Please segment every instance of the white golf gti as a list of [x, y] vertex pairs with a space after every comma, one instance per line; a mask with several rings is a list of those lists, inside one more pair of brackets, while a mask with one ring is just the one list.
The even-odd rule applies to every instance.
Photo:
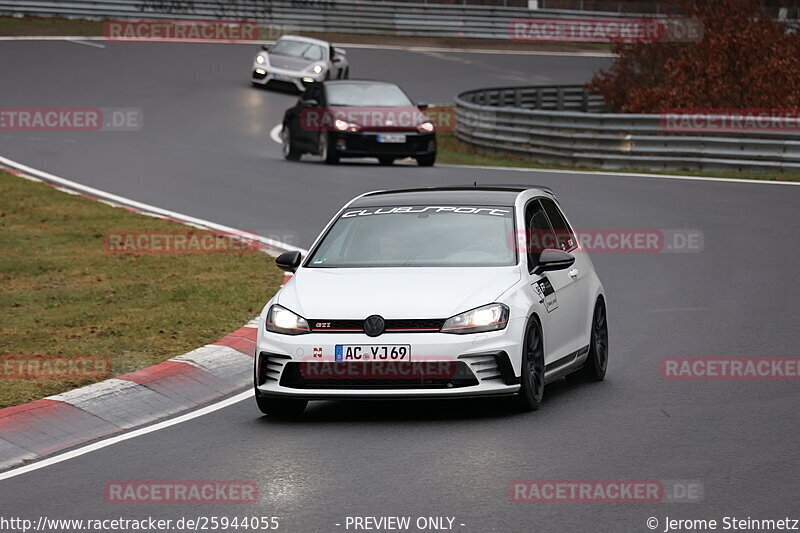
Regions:
[[286, 252], [276, 259], [279, 267], [294, 274], [266, 305], [260, 315], [255, 363], [255, 394], [258, 406], [266, 415], [285, 416], [301, 414], [310, 399], [444, 398], [515, 395], [514, 404], [527, 411], [539, 408], [546, 383], [578, 371], [591, 380], [604, 378], [608, 359], [608, 337], [604, 289], [551, 190], [533, 186], [479, 186], [432, 188], [371, 192], [353, 199], [330, 221], [304, 258], [299, 252]]

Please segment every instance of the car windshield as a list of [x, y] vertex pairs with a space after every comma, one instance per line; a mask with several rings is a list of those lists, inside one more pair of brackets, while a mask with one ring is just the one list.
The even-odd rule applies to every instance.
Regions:
[[322, 46], [307, 42], [284, 39], [275, 43], [269, 51], [270, 54], [288, 56], [302, 58], [314, 61], [324, 59], [324, 51]]
[[516, 255], [513, 243], [513, 207], [454, 205], [415, 205], [403, 206], [353, 208], [345, 210], [330, 229], [309, 259], [307, 266], [313, 268], [384, 267], [504, 266], [516, 264]]
[[340, 83], [326, 85], [327, 96], [329, 105], [335, 107], [413, 107], [412, 103], [406, 95], [399, 87], [390, 84]]

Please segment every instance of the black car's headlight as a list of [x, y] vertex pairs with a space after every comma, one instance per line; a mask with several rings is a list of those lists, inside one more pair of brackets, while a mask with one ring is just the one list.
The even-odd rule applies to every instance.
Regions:
[[446, 320], [440, 331], [444, 333], [463, 334], [485, 332], [505, 329], [508, 322], [509, 316], [509, 310], [508, 306], [498, 303], [483, 306], [454, 316]]
[[270, 332], [279, 333], [289, 335], [297, 335], [310, 333], [310, 329], [306, 320], [295, 313], [279, 305], [273, 304], [269, 310], [266, 319], [265, 329]]

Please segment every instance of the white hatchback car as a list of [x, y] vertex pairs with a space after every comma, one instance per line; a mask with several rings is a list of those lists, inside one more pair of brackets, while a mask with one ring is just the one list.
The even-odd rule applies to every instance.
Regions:
[[589, 259], [550, 190], [541, 186], [477, 186], [414, 189], [372, 192], [357, 197], [344, 206], [318, 237], [305, 259], [297, 252], [286, 252], [276, 259], [279, 267], [294, 274], [266, 305], [260, 314], [255, 365], [255, 396], [262, 413], [287, 416], [302, 413], [309, 399], [430, 398], [513, 395], [523, 410], [536, 410], [542, 401], [545, 383], [577, 371], [596, 381], [604, 378], [608, 359], [608, 336], [604, 290]]

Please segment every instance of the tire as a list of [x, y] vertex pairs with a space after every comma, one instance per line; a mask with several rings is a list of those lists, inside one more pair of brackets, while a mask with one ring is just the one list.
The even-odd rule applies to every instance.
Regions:
[[593, 315], [592, 321], [589, 353], [583, 367], [579, 372], [580, 376], [591, 381], [600, 381], [604, 379], [606, 373], [608, 362], [608, 338], [607, 315], [604, 301], [601, 296], [596, 303]]
[[284, 125], [281, 131], [282, 147], [282, 152], [286, 160], [293, 161], [298, 161], [301, 157], [302, 153], [294, 147], [291, 138], [291, 133], [289, 129]]
[[518, 408], [525, 412], [535, 411], [540, 407], [544, 393], [544, 384], [545, 372], [543, 340], [540, 326], [537, 320], [532, 318], [527, 327], [523, 345], [523, 358], [520, 378], [521, 382], [521, 387], [515, 398]]
[[379, 164], [383, 166], [389, 166], [393, 164], [394, 162], [394, 158], [392, 157], [379, 157], [378, 160], [379, 160]]
[[428, 155], [420, 156], [416, 157], [417, 162], [418, 166], [425, 167], [429, 167], [434, 165], [436, 157], [436, 153]]
[[323, 164], [337, 164], [339, 161], [339, 157], [334, 154], [330, 153], [329, 138], [329, 134], [325, 131], [320, 132], [318, 147], [320, 160]]
[[276, 398], [270, 398], [262, 396], [256, 391], [255, 397], [258, 408], [263, 414], [277, 418], [291, 418], [296, 417], [302, 414], [308, 404], [307, 400], [284, 399]]

